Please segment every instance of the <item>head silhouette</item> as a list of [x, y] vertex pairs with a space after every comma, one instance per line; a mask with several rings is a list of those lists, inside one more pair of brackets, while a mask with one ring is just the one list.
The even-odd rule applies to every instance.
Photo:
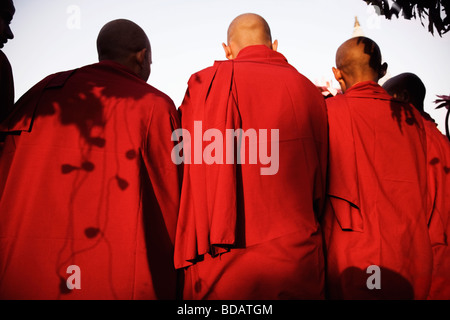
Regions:
[[222, 44], [227, 58], [232, 59], [236, 58], [240, 51], [246, 47], [254, 45], [264, 45], [276, 51], [278, 46], [278, 41], [272, 42], [271, 30], [266, 20], [257, 14], [249, 13], [248, 13], [237, 16], [231, 23], [228, 29], [227, 36], [227, 44]]
[[406, 103], [410, 103], [417, 109], [421, 112], [424, 112], [424, 101], [426, 93], [426, 89], [424, 84], [418, 76], [412, 73], [403, 73], [389, 79], [383, 84], [383, 88], [393, 97], [398, 100]]
[[15, 8], [12, 0], [1, 0], [0, 3], [0, 48], [3, 48], [7, 41], [13, 39], [14, 37], [13, 33], [10, 27], [11, 22], [15, 13]]
[[356, 37], [348, 40], [339, 47], [336, 54], [336, 67], [332, 68], [336, 79], [340, 83], [343, 93], [358, 82], [371, 81], [377, 82], [386, 74], [387, 64], [382, 62], [382, 57], [380, 49], [374, 41], [365, 37]]
[[151, 48], [149, 39], [143, 29], [133, 22], [125, 19], [118, 19], [107, 23], [101, 30], [97, 39], [97, 48], [99, 61], [110, 60], [117, 62], [127, 67], [143, 80], [147, 81], [150, 75], [152, 58], [151, 57]]

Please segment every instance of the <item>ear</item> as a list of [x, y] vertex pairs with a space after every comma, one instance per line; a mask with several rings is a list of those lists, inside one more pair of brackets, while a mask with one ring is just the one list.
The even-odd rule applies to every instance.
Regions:
[[379, 79], [383, 78], [386, 75], [388, 67], [388, 65], [386, 62], [382, 64], [380, 70], [379, 75]]
[[333, 66], [332, 71], [336, 80], [339, 82], [343, 79], [342, 74], [340, 70], [334, 67]]
[[147, 47], [136, 53], [136, 59], [139, 65], [143, 65], [147, 59]]
[[225, 43], [222, 43], [222, 46], [225, 52], [225, 55], [228, 60], [230, 60], [234, 59], [232, 52], [231, 47], [226, 45]]
[[272, 45], [272, 49], [273, 51], [277, 51], [278, 49], [278, 40], [275, 40]]
[[338, 69], [334, 67], [333, 66], [332, 70], [335, 78], [338, 82], [340, 85], [343, 92], [347, 91], [346, 90], [346, 86], [341, 70]]

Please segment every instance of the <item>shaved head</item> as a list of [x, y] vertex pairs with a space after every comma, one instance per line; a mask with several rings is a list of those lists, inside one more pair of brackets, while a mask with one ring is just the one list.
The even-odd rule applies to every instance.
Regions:
[[131, 54], [135, 53], [145, 48], [150, 50], [150, 43], [143, 29], [133, 22], [125, 19], [119, 19], [107, 23], [101, 30], [97, 39], [97, 49], [100, 61], [108, 59], [114, 60], [127, 58]]
[[426, 89], [424, 84], [418, 76], [412, 73], [403, 73], [391, 78], [384, 83], [383, 87], [390, 95], [399, 100], [404, 102], [413, 104], [415, 108], [424, 113], [424, 101], [426, 93]]
[[[97, 48], [99, 61], [108, 60], [112, 60], [127, 66], [132, 69], [136, 69], [134, 58], [137, 54], [145, 50], [148, 60], [144, 64], [148, 63], [148, 69], [150, 68], [151, 60], [151, 48], [149, 39], [143, 29], [134, 22], [124, 19], [118, 19], [107, 23], [101, 30], [97, 39]], [[142, 72], [137, 72], [141, 78], [149, 78], [145, 74], [151, 70], [142, 70]], [[146, 65], [141, 66], [146, 69]]]
[[228, 46], [234, 59], [241, 50], [246, 47], [254, 45], [264, 45], [273, 50], [271, 30], [266, 20], [259, 15], [251, 13], [248, 13], [237, 16], [231, 23], [228, 29], [227, 38]]
[[339, 48], [336, 54], [336, 67], [350, 74], [354, 74], [371, 71], [378, 72], [381, 66], [382, 60], [381, 52], [377, 44], [369, 38], [359, 37], [345, 41]]
[[[355, 37], [344, 42], [338, 49], [336, 55], [336, 68], [340, 71], [340, 75], [336, 77], [336, 71], [335, 74], [336, 78], [342, 85], [341, 81], [346, 82], [345, 88], [348, 88], [357, 82], [368, 81], [372, 81], [376, 82], [385, 75], [387, 66], [387, 64], [382, 64], [382, 57], [380, 47], [372, 40], [365, 37]], [[342, 78], [340, 81], [337, 77]]]
[[256, 14], [248, 13], [247, 14], [243, 14], [235, 18], [230, 25], [228, 31], [227, 35], [227, 39], [228, 43], [232, 42], [236, 42], [241, 48], [252, 45], [266, 45], [270, 46], [272, 43], [271, 31], [269, 26], [265, 19]]

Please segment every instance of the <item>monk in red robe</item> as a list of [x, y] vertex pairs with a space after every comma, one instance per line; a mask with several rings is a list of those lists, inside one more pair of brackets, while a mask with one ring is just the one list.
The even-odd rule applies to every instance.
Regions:
[[427, 135], [427, 153], [428, 175], [428, 207], [427, 216], [429, 227], [430, 237], [433, 250], [433, 276], [428, 299], [433, 300], [450, 300], [450, 250], [449, 246], [450, 226], [450, 142], [445, 135], [438, 130], [434, 122], [428, 121], [424, 121]]
[[447, 239], [450, 234], [450, 145], [450, 141], [438, 129], [434, 121], [424, 109], [424, 100], [426, 92], [426, 87], [417, 75], [410, 73], [402, 73], [386, 81], [383, 85], [387, 92], [395, 98], [406, 103], [410, 103], [421, 112], [425, 120], [424, 123], [427, 139], [428, 190], [428, 209], [427, 216], [431, 242], [433, 247], [433, 278], [428, 299], [450, 300], [450, 252]]
[[32, 88], [18, 101], [14, 111], [0, 128], [9, 132], [0, 166], [0, 299], [74, 299], [78, 300], [143, 299], [176, 299], [176, 271], [173, 264], [173, 248], [179, 204], [180, 180], [177, 167], [170, 159], [174, 144], [171, 140], [172, 132], [179, 127], [179, 117], [173, 102], [168, 96], [146, 83], [150, 74], [151, 50], [149, 41], [144, 31], [133, 22], [126, 20], [115, 20], [102, 27], [97, 42], [100, 62], [73, 70], [50, 75]]
[[184, 175], [175, 249], [175, 268], [184, 269], [185, 274], [184, 299], [193, 300], [208, 299], [213, 300], [320, 299], [324, 298], [324, 267], [322, 235], [318, 220], [324, 205], [327, 150], [327, 125], [324, 99], [313, 84], [288, 63], [285, 57], [276, 51], [277, 41], [272, 42], [269, 24], [261, 17], [254, 14], [245, 14], [237, 17], [228, 28], [228, 44], [223, 44], [228, 61], [216, 61], [213, 66], [194, 74], [189, 81], [187, 93], [181, 107], [183, 145], [175, 153], [175, 160], [183, 152]]
[[332, 299], [426, 299], [429, 292], [433, 266], [433, 252], [428, 229], [429, 207], [427, 200], [427, 140], [422, 116], [413, 106], [395, 100], [377, 82], [386, 72], [387, 64], [382, 62], [380, 49], [373, 40], [363, 37], [357, 37], [344, 42], [339, 48], [336, 55], [336, 68], [332, 69], [344, 93], [327, 100], [329, 127], [329, 178], [327, 204], [323, 222], [326, 247], [328, 297]]
[[[11, 111], [14, 104], [14, 85], [12, 69], [9, 61], [5, 54], [0, 50], [0, 122], [4, 120]], [[12, 0], [3, 0], [0, 4], [0, 49], [4, 47], [8, 40], [15, 38], [10, 28], [10, 24], [13, 18], [15, 12], [15, 8]], [[0, 158], [2, 153], [5, 138], [4, 134], [0, 133]]]

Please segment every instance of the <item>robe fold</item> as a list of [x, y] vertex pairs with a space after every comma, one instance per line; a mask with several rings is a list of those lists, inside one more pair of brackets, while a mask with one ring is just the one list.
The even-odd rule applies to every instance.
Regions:
[[176, 271], [173, 265], [173, 250], [180, 195], [180, 177], [177, 166], [171, 161], [171, 153], [174, 146], [170, 136], [180, 125], [177, 110], [169, 97], [146, 83], [119, 64], [111, 61], [102, 62], [49, 76], [30, 89], [17, 103], [13, 112], [1, 125], [0, 130], [8, 132], [4, 153], [0, 161], [0, 299], [77, 299], [81, 300], [140, 299], [176, 299]]
[[[227, 61], [216, 61], [214, 65], [191, 76], [185, 98], [180, 108], [183, 129], [191, 133], [190, 141], [183, 135], [184, 172], [175, 250], [175, 267], [185, 270], [184, 298], [189, 300], [208, 299], [323, 299], [324, 272], [321, 231], [318, 219], [324, 204], [327, 150], [327, 126], [325, 102], [315, 86], [288, 63], [284, 56], [264, 46], [250, 46], [242, 50], [236, 59]], [[227, 139], [227, 132], [238, 132], [242, 134], [235, 139]], [[271, 162], [260, 155], [272, 156]], [[203, 137], [203, 141], [195, 145], [195, 140]]]
[[427, 140], [422, 116], [413, 106], [395, 101], [384, 89], [374, 82], [362, 82], [353, 86], [343, 94], [327, 100], [329, 131], [329, 175], [326, 211], [322, 222], [326, 247], [328, 298], [336, 299], [425, 299], [430, 289], [433, 260], [428, 226], [427, 179]]
[[429, 295], [427, 299], [436, 300], [450, 300], [450, 251], [449, 247], [450, 225], [450, 142], [445, 135], [438, 130], [434, 122], [429, 120], [424, 121], [427, 138], [427, 154], [428, 176], [428, 215], [427, 215], [430, 237], [433, 250], [433, 276]]

